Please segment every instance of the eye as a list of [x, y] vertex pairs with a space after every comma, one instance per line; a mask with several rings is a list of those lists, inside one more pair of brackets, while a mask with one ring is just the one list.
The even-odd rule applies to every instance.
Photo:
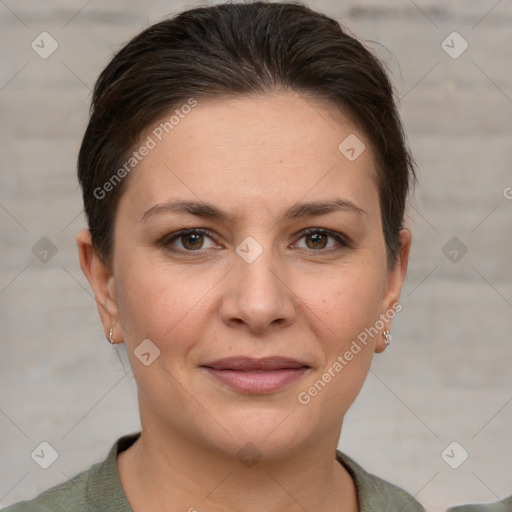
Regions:
[[206, 249], [216, 247], [216, 245], [211, 237], [207, 233], [206, 231], [198, 229], [186, 229], [172, 234], [164, 238], [161, 245], [172, 251], [179, 252], [195, 252]]
[[[313, 228], [304, 231], [299, 239], [305, 241], [305, 246], [299, 247], [314, 251], [329, 250], [340, 248], [348, 247], [349, 245], [345, 239], [338, 233], [323, 229]], [[298, 246], [298, 241], [295, 245]]]

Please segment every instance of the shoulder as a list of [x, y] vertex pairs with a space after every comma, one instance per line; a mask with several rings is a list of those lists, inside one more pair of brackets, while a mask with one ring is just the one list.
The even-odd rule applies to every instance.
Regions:
[[356, 486], [360, 509], [360, 512], [368, 512], [376, 510], [400, 510], [403, 512], [425, 512], [423, 506], [411, 495], [404, 490], [395, 485], [380, 478], [366, 471], [352, 459], [338, 450], [336, 453], [336, 458], [347, 470], [351, 475], [354, 480]]
[[500, 501], [494, 503], [482, 504], [474, 504], [462, 505], [451, 508], [446, 512], [512, 512], [512, 495]]
[[124, 495], [118, 474], [116, 461], [118, 453], [135, 442], [140, 433], [120, 437], [112, 446], [105, 460], [92, 465], [89, 469], [83, 471], [72, 478], [45, 491], [32, 500], [19, 502], [4, 509], [0, 512], [98, 512], [105, 510], [112, 512], [132, 512]]
[[32, 500], [19, 502], [2, 510], [2, 512], [62, 512], [70, 510], [70, 506], [74, 510], [86, 510], [87, 504], [85, 491], [89, 480], [90, 473], [94, 470], [97, 465], [93, 465], [89, 470], [84, 471], [67, 481], [57, 485], [45, 491]]

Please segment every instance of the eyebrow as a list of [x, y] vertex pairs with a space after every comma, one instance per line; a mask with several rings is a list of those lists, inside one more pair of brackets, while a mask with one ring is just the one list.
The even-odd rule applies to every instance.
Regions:
[[[237, 221], [237, 216], [228, 213], [211, 204], [199, 201], [187, 200], [175, 200], [164, 203], [158, 204], [148, 209], [142, 216], [140, 222], [144, 221], [149, 217], [157, 214], [166, 213], [185, 213], [194, 215], [203, 218], [233, 223]], [[277, 223], [303, 218], [323, 215], [338, 211], [354, 213], [361, 217], [369, 214], [366, 211], [359, 207], [351, 201], [346, 199], [337, 198], [332, 200], [322, 201], [303, 202], [295, 204], [288, 209], [277, 218]]]

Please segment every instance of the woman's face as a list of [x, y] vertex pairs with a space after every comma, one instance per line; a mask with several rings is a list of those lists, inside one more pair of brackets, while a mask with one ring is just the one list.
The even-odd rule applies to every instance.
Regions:
[[[278, 457], [295, 448], [312, 447], [327, 435], [337, 441], [343, 416], [359, 392], [367, 374], [373, 352], [384, 350], [382, 319], [392, 319], [406, 268], [411, 233], [402, 230], [402, 260], [388, 272], [373, 158], [367, 139], [349, 120], [326, 105], [314, 104], [290, 92], [263, 96], [201, 102], [159, 141], [152, 128], [148, 133], [156, 144], [131, 173], [116, 215], [112, 274], [104, 283], [110, 297], [102, 296], [96, 281], [97, 296], [106, 331], [114, 325], [114, 339], [124, 340], [138, 387], [143, 428], [158, 429], [234, 455], [249, 441], [265, 456]], [[377, 336], [361, 334], [376, 324], [380, 330]], [[197, 230], [181, 235], [180, 230]]]

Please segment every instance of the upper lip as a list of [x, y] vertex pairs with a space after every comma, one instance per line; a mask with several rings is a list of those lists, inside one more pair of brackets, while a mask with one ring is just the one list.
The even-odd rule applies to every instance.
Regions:
[[235, 357], [225, 358], [204, 364], [201, 366], [219, 370], [238, 370], [242, 371], [259, 370], [265, 370], [296, 369], [310, 366], [304, 363], [290, 358], [277, 356], [275, 357], [270, 357], [257, 359], [248, 357]]

